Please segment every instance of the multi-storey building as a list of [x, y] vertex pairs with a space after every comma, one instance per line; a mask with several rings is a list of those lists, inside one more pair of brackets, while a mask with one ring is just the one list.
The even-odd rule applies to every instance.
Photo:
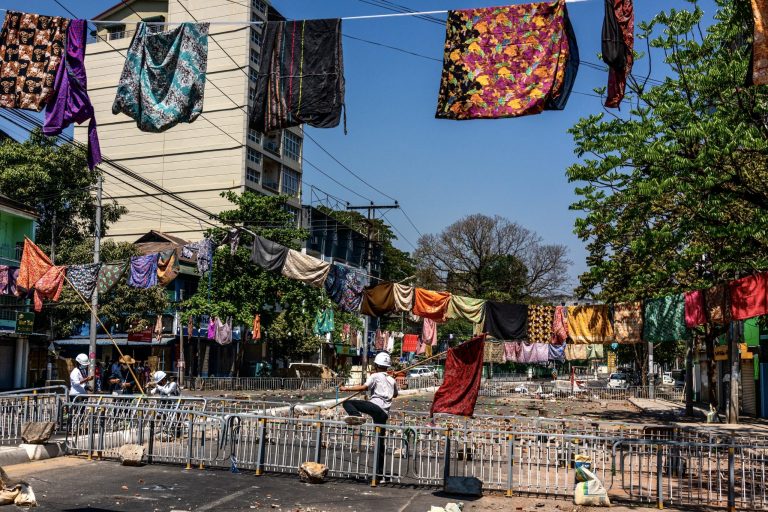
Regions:
[[[264, 194], [283, 194], [291, 197], [289, 207], [299, 216], [301, 200], [303, 133], [297, 128], [265, 135], [248, 128], [248, 116], [255, 96], [256, 76], [263, 58], [260, 45], [264, 24], [245, 24], [248, 20], [256, 22], [282, 18], [265, 0], [123, 0], [96, 17], [98, 30], [92, 34], [87, 49], [86, 64], [90, 97], [94, 105], [103, 155], [188, 200], [214, 213], [230, 208], [231, 204], [220, 194], [225, 191], [252, 191]], [[140, 132], [134, 120], [123, 114], [113, 115], [111, 109], [128, 47], [135, 32], [136, 23], [142, 19], [148, 22], [163, 22], [167, 25], [149, 25], [153, 31], [173, 29], [179, 21], [211, 21], [208, 43], [207, 71], [203, 114], [191, 124], [182, 123], [162, 133]], [[106, 235], [119, 240], [132, 241], [153, 229], [189, 240], [196, 240], [207, 225], [166, 203], [178, 203], [105, 166], [104, 187], [105, 199], [115, 198], [130, 211], [111, 227]], [[78, 140], [86, 142], [87, 127], [76, 127], [75, 135]], [[156, 195], [147, 196], [129, 185], [138, 185], [143, 190]]]

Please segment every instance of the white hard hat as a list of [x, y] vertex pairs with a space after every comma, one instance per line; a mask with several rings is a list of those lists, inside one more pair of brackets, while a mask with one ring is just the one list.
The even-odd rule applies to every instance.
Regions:
[[161, 382], [162, 380], [166, 378], [167, 374], [163, 371], [159, 370], [155, 372], [154, 371], [153, 378], [154, 382], [157, 383]]
[[82, 353], [76, 356], [76, 361], [79, 365], [83, 366], [88, 365], [89, 361], [89, 359], [88, 355]]
[[385, 352], [380, 352], [375, 356], [374, 363], [375, 365], [383, 367], [391, 367], [391, 362], [390, 355]]

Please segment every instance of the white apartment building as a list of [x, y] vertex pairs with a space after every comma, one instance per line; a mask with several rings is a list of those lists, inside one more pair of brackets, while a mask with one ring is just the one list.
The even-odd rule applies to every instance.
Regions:
[[[215, 213], [231, 208], [231, 204], [219, 195], [226, 190], [289, 195], [291, 208], [299, 216], [301, 200], [303, 134], [299, 127], [266, 136], [248, 128], [248, 118], [255, 92], [255, 77], [263, 58], [259, 50], [264, 25], [225, 24], [219, 22], [265, 21], [269, 13], [278, 14], [265, 0], [124, 0], [94, 18], [99, 21], [121, 22], [98, 25], [99, 30], [89, 38], [86, 56], [89, 93], [95, 109], [102, 154], [182, 197]], [[190, 124], [181, 123], [160, 134], [139, 131], [134, 120], [122, 114], [113, 115], [111, 109], [127, 51], [138, 21], [178, 22], [195, 20], [216, 22], [209, 27], [207, 71], [203, 114]], [[137, 185], [149, 192], [154, 192], [105, 165], [104, 188], [105, 201], [113, 198], [130, 210], [120, 221], [110, 227], [106, 236], [117, 240], [132, 241], [153, 229], [189, 240], [199, 239], [207, 226], [159, 199], [179, 205], [176, 201], [160, 195], [148, 197], [129, 185]], [[87, 142], [87, 126], [76, 126], [75, 137], [82, 142]], [[163, 25], [154, 25], [153, 30], [165, 30]]]

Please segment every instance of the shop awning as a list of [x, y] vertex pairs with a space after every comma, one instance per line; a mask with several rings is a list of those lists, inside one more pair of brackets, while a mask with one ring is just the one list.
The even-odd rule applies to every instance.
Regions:
[[[150, 342], [144, 341], [129, 341], [127, 335], [123, 334], [113, 336], [114, 341], [120, 346], [146, 347], [155, 346], [165, 346], [176, 340], [176, 337], [164, 337], [159, 341], [154, 341]], [[69, 338], [54, 340], [55, 344], [63, 346], [87, 346], [91, 340], [86, 336], [74, 336]], [[111, 346], [112, 342], [107, 336], [99, 335], [96, 341], [98, 346]]]

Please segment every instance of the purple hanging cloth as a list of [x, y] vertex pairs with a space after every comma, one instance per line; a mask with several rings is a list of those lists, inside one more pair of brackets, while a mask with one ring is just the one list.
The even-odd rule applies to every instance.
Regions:
[[135, 256], [130, 258], [130, 272], [127, 285], [138, 288], [148, 288], [157, 285], [157, 273], [158, 257], [158, 253], [142, 256]]
[[86, 35], [87, 26], [85, 20], [75, 19], [70, 22], [67, 33], [66, 54], [63, 63], [58, 68], [54, 83], [54, 91], [47, 103], [43, 131], [44, 135], [53, 136], [58, 135], [67, 127], [74, 122], [80, 124], [90, 119], [88, 127], [88, 153], [87, 157], [89, 169], [93, 170], [102, 160], [97, 132], [94, 109], [88, 95], [86, 73], [84, 64]]

